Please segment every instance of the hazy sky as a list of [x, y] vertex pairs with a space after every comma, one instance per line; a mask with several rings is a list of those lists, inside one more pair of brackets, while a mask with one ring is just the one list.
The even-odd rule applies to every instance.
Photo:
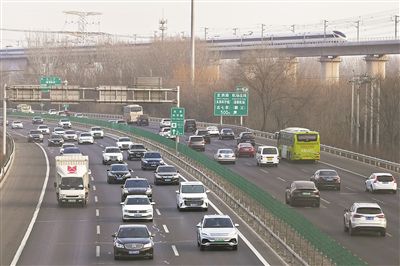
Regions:
[[[77, 17], [64, 15], [63, 11], [85, 11], [102, 12], [101, 16], [89, 18], [90, 25], [86, 28], [90, 31], [100, 31], [117, 34], [136, 34], [146, 36], [152, 36], [159, 26], [159, 21], [163, 16], [167, 21], [167, 35], [177, 35], [183, 32], [188, 37], [190, 30], [190, 0], [178, 1], [159, 0], [155, 1], [98, 1], [94, 0], [84, 1], [35, 1], [1, 0], [1, 28], [8, 28], [51, 30], [77, 30], [77, 24], [71, 21], [77, 21]], [[215, 1], [195, 0], [195, 31], [198, 36], [204, 37], [204, 27], [209, 27], [209, 36], [234, 32], [232, 28], [238, 27], [244, 32], [250, 30], [261, 30], [261, 24], [272, 25], [285, 25], [320, 24], [325, 19], [331, 21], [346, 18], [351, 18], [394, 9], [398, 13], [399, 1], [330, 1], [324, 0], [314, 1]], [[17, 38], [12, 33], [2, 31], [3, 40]]]

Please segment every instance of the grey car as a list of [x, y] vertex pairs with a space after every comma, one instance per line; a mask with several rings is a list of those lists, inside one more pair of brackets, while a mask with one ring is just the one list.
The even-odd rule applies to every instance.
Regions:
[[189, 137], [188, 146], [193, 149], [201, 151], [205, 151], [205, 141], [203, 137], [204, 136], [200, 136], [194, 135]]
[[107, 169], [107, 183], [110, 183], [125, 182], [126, 179], [131, 177], [131, 172], [132, 174], [133, 170], [128, 168], [129, 167], [125, 164], [112, 164], [110, 169]]
[[171, 165], [160, 165], [162, 166], [158, 166], [155, 172], [154, 179], [154, 183], [155, 185], [162, 184], [179, 184], [180, 176], [179, 171], [177, 171], [175, 167]]
[[129, 195], [147, 195], [149, 198], [151, 202], [152, 200], [152, 187], [148, 182], [146, 178], [141, 178], [137, 177], [135, 178], [130, 178], [126, 179], [124, 185], [121, 186], [121, 202], [125, 201], [126, 197]]

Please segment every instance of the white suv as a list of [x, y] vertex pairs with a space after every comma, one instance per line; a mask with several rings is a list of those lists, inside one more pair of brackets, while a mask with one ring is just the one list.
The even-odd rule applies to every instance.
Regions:
[[70, 121], [68, 120], [70, 119], [60, 119], [60, 121], [58, 123], [59, 127], [66, 128], [71, 128], [72, 126]]
[[102, 128], [100, 127], [91, 127], [91, 128], [90, 132], [94, 139], [95, 138], [103, 138], [104, 136], [104, 132]]
[[277, 148], [273, 146], [260, 146], [257, 148], [256, 157], [256, 162], [258, 166], [267, 165], [271, 165], [278, 166], [279, 162], [279, 152]]
[[209, 203], [207, 195], [210, 192], [205, 187], [202, 182], [198, 181], [188, 181], [186, 182], [181, 182], [180, 185], [179, 190], [176, 191], [177, 196], [176, 197], [178, 210], [187, 209], [202, 209], [207, 212]]
[[349, 209], [345, 209], [344, 216], [344, 231], [346, 232], [348, 231], [350, 235], [354, 235], [356, 231], [366, 230], [379, 231], [382, 237], [386, 235], [386, 219], [384, 214], [380, 206], [376, 203], [354, 203]]
[[365, 185], [365, 190], [373, 193], [377, 191], [391, 191], [392, 193], [396, 193], [397, 191], [397, 184], [396, 180], [391, 173], [374, 173], [368, 178], [366, 178]]
[[111, 147], [106, 147], [104, 151], [103, 152], [103, 157], [102, 162], [103, 164], [118, 163], [123, 163], [123, 155], [121, 151], [118, 147], [113, 147], [109, 146]]

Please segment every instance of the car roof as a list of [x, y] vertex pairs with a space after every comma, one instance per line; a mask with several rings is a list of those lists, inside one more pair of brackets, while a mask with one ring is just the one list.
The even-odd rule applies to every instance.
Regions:
[[129, 195], [125, 198], [148, 198], [148, 196], [146, 195]]
[[113, 166], [127, 166], [127, 164], [125, 163], [117, 163], [109, 165], [112, 167]]
[[179, 183], [182, 185], [204, 185], [202, 182], [198, 181], [183, 181]]
[[146, 180], [147, 182], [147, 179], [142, 177], [135, 177], [133, 178], [127, 178], [125, 182], [127, 182], [129, 179], [129, 181], [134, 180]]
[[220, 214], [212, 214], [210, 215], [204, 215], [203, 219], [204, 217], [204, 219], [213, 218], [227, 218], [231, 219], [230, 218], [228, 215]]
[[372, 173], [373, 175], [386, 176], [394, 176], [392, 174], [388, 173]]
[[258, 146], [258, 148], [278, 148], [274, 146], [262, 145], [264, 146]]
[[118, 228], [146, 228], [147, 230], [147, 225], [141, 224], [123, 224], [118, 226], [120, 227]]
[[359, 207], [370, 207], [381, 208], [377, 203], [373, 203], [359, 202], [354, 202], [356, 203], [352, 204], [358, 208]]

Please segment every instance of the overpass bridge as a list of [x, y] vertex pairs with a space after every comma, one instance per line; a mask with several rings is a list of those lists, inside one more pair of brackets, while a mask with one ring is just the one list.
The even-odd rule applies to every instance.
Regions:
[[[363, 56], [367, 66], [367, 75], [374, 77], [378, 76], [385, 78], [387, 55], [393, 55], [400, 54], [400, 40], [396, 39], [390, 39], [386, 40], [362, 41], [347, 41], [343, 42], [331, 41], [325, 41], [309, 42], [302, 44], [267, 43], [260, 45], [251, 45], [243, 42], [239, 42], [226, 43], [222, 46], [212, 43], [208, 43], [207, 47], [210, 53], [220, 60], [229, 59], [240, 59], [247, 53], [254, 51], [269, 50], [273, 50], [284, 57], [288, 58], [291, 68], [291, 73], [296, 73], [299, 57], [318, 57], [321, 64], [321, 79], [328, 81], [338, 81], [340, 77], [339, 72], [339, 66], [343, 56]], [[23, 71], [27, 68], [30, 55], [56, 57], [60, 55], [61, 51], [65, 51], [65, 47], [56, 47], [52, 48], [33, 48], [29, 49], [21, 48], [16, 49], [12, 48], [0, 49], [0, 64], [3, 70], [1, 71]], [[73, 58], [90, 57], [95, 61], [97, 60], [96, 55], [101, 51], [102, 53], [115, 50], [115, 46], [77, 46], [75, 47], [68, 47], [69, 51], [69, 56]], [[129, 51], [141, 49], [147, 49], [151, 43], [142, 43], [140, 44], [118, 46], [119, 51]]]

